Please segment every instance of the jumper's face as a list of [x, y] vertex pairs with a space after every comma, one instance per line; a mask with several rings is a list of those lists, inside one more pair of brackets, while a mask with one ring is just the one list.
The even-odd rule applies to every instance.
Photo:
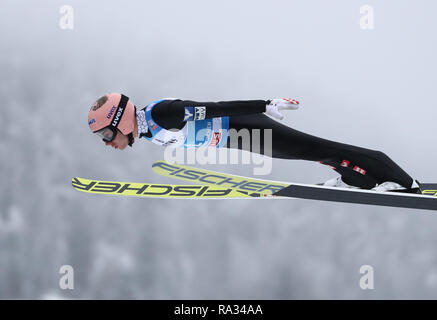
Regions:
[[106, 146], [112, 146], [113, 148], [123, 150], [128, 146], [129, 140], [128, 136], [122, 134], [118, 129], [115, 138], [111, 142], [107, 142], [105, 141]]

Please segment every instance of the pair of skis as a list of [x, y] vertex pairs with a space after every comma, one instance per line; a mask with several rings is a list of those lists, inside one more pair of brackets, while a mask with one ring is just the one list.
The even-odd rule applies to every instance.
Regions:
[[421, 184], [418, 193], [390, 192], [381, 192], [359, 189], [336, 188], [319, 185], [280, 182], [246, 177], [180, 165], [163, 161], [157, 161], [152, 166], [154, 172], [164, 176], [176, 178], [196, 184], [190, 185], [142, 183], [103, 181], [78, 178], [72, 178], [72, 184], [75, 189], [83, 192], [113, 195], [124, 195], [155, 198], [180, 199], [278, 199], [297, 198], [384, 206], [432, 210], [437, 210], [437, 184]]

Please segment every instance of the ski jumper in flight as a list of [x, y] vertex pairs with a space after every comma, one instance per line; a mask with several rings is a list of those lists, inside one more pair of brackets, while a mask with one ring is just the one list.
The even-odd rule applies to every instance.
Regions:
[[[124, 94], [112, 93], [101, 97], [93, 104], [89, 112], [88, 123], [92, 131], [100, 136], [107, 145], [121, 150], [133, 144], [136, 139], [145, 139], [162, 146], [183, 147], [194, 147], [207, 146], [235, 148], [264, 154], [264, 129], [270, 129], [272, 136], [271, 157], [276, 158], [315, 161], [332, 167], [340, 176], [323, 183], [327, 186], [338, 187], [355, 187], [380, 191], [399, 189], [414, 189], [418, 187], [413, 178], [402, 169], [383, 152], [328, 140], [304, 133], [291, 128], [271, 118], [280, 120], [284, 117], [279, 110], [296, 110], [300, 103], [293, 99], [252, 100], [239, 101], [201, 102], [168, 98], [152, 102], [143, 108], [137, 108]], [[261, 129], [260, 149], [252, 150], [252, 144], [247, 145], [240, 142], [232, 146], [228, 131], [232, 129], [238, 130], [247, 129], [250, 133], [254, 129]]]

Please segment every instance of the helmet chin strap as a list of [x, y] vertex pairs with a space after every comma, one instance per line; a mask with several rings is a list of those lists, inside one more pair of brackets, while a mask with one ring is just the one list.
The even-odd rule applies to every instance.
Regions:
[[[132, 132], [128, 134], [128, 138], [129, 140], [128, 144], [131, 148], [134, 142], [133, 132]], [[138, 121], [135, 119], [137, 118], [136, 113], [137, 109], [135, 105], [134, 107], [134, 113], [135, 117], [134, 121]]]
[[132, 146], [132, 145], [134, 142], [134, 138], [132, 133], [129, 133], [128, 136], [129, 141], [128, 144], [131, 148]]

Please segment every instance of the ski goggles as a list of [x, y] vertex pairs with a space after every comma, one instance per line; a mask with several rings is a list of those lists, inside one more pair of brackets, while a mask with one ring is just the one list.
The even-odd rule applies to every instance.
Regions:
[[117, 134], [118, 129], [114, 127], [110, 126], [109, 126], [95, 132], [95, 134], [96, 134], [101, 137], [104, 142], [112, 142], [115, 138]]
[[114, 140], [117, 134], [118, 130], [117, 128], [122, 118], [128, 102], [129, 98], [123, 95], [121, 95], [121, 99], [114, 113], [116, 116], [112, 121], [111, 119], [111, 124], [108, 126], [95, 132], [93, 133], [95, 133], [101, 137], [104, 142], [110, 142]]

